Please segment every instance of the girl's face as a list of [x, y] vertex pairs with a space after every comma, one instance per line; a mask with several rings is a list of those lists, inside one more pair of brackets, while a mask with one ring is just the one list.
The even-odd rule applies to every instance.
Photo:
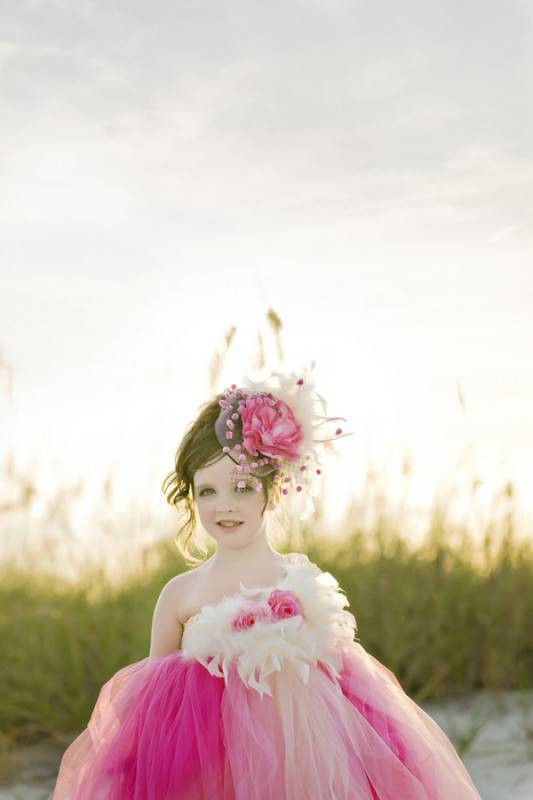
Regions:
[[[194, 478], [194, 497], [201, 522], [206, 532], [225, 547], [240, 547], [254, 538], [266, 528], [266, 518], [260, 513], [264, 503], [264, 491], [256, 491], [254, 487], [254, 479], [243, 473], [235, 473], [235, 462], [225, 454], [219, 461], [196, 471]], [[237, 521], [239, 525], [232, 527], [222, 527], [220, 521]], [[245, 488], [239, 488], [236, 483], [241, 480], [245, 480], [246, 484]]]

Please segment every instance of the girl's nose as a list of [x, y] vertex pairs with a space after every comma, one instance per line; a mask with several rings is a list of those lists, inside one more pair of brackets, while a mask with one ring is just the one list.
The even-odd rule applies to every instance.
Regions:
[[217, 503], [217, 513], [222, 511], [229, 512], [234, 511], [236, 507], [236, 502], [232, 499], [225, 499], [221, 497], [219, 503]]

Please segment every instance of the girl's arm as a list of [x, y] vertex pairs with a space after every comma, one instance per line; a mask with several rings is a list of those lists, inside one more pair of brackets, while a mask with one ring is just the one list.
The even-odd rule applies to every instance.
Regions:
[[156, 604], [152, 620], [151, 633], [150, 656], [165, 656], [177, 651], [180, 647], [183, 630], [183, 626], [178, 617], [177, 590], [180, 576], [176, 576], [167, 583], [162, 590]]

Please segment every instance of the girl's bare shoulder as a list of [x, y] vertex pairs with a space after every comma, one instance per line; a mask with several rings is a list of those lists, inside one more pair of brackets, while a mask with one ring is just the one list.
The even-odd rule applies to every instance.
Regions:
[[208, 563], [212, 559], [208, 559], [198, 566], [184, 571], [174, 576], [165, 584], [164, 589], [170, 592], [180, 592], [188, 587], [191, 587], [197, 583], [199, 579], [201, 579], [205, 573]]
[[205, 576], [210, 564], [212, 557], [211, 557], [198, 566], [185, 571], [171, 578], [163, 588], [162, 593], [166, 595], [176, 611], [179, 618], [184, 621], [189, 615], [189, 605], [193, 602], [198, 589], [204, 586]]

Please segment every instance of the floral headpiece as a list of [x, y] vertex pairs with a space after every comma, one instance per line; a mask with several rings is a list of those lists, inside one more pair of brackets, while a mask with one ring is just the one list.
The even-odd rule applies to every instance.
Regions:
[[[218, 401], [221, 409], [215, 425], [215, 432], [223, 451], [235, 461], [237, 485], [243, 489], [247, 482], [244, 476], [253, 479], [256, 491], [262, 491], [261, 478], [275, 471], [274, 481], [282, 484], [282, 494], [287, 495], [290, 490], [300, 494], [306, 488], [310, 489], [310, 495], [314, 494], [315, 477], [322, 473], [316, 445], [348, 435], [337, 426], [333, 434], [324, 436], [325, 430], [318, 430], [340, 420], [347, 422], [343, 417], [327, 417], [327, 402], [315, 390], [309, 375], [315, 365], [314, 360], [302, 378], [294, 373], [284, 374], [274, 371], [265, 381], [257, 382], [245, 377], [243, 389], [234, 384], [225, 390], [223, 399]], [[309, 496], [310, 503], [305, 510], [306, 517], [314, 508]], [[278, 386], [273, 390], [269, 383], [276, 379]], [[325, 415], [317, 413], [318, 402]]]

